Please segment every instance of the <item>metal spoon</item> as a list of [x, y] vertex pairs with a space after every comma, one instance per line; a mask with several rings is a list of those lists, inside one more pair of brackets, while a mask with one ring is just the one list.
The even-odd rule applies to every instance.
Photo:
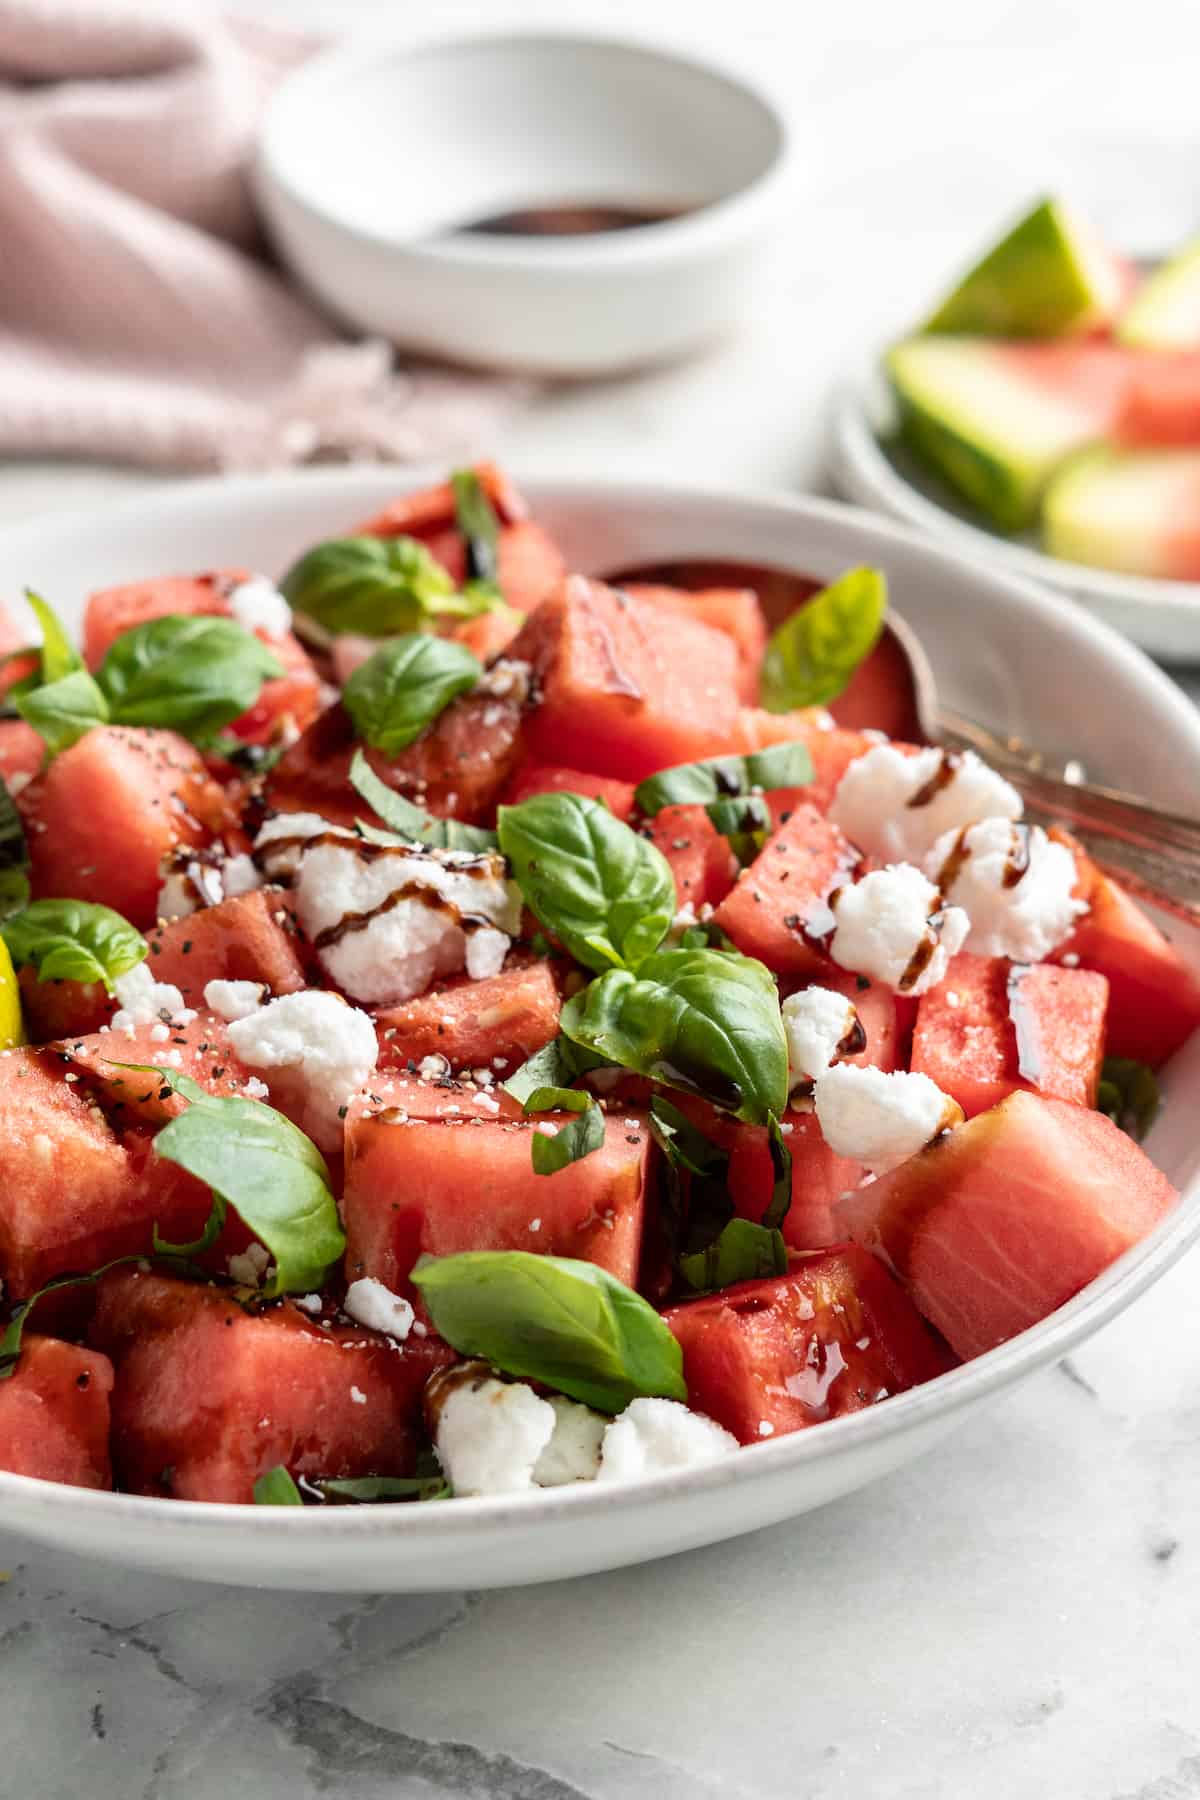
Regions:
[[[950, 750], [973, 749], [1017, 787], [1033, 820], [1067, 826], [1098, 864], [1144, 898], [1193, 924], [1200, 924], [1200, 819], [1164, 809], [1130, 793], [1088, 781], [1082, 765], [1074, 760], [1055, 768], [1039, 750], [1014, 737], [1001, 735], [947, 706], [938, 694], [931, 664], [913, 628], [892, 610], [879, 650], [891, 660], [890, 678], [905, 688], [896, 698], [897, 719], [890, 722], [891, 735], [911, 737]], [[713, 586], [754, 588], [773, 628], [818, 590], [820, 583], [807, 577], [755, 564], [686, 559], [620, 570], [605, 578], [618, 583], [655, 583], [693, 590]], [[853, 725], [869, 722], [849, 715], [840, 700], [830, 708], [840, 724]]]

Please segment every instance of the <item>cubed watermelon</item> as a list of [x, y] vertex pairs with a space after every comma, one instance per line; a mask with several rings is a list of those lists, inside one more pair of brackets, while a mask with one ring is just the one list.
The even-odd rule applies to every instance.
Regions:
[[1126, 447], [1183, 446], [1200, 447], [1200, 350], [1173, 354], [1152, 352], [1139, 359], [1132, 372], [1113, 436]]
[[274, 996], [300, 991], [306, 985], [305, 970], [298, 948], [296, 930], [284, 893], [268, 888], [239, 895], [166, 924], [149, 935], [149, 966], [156, 981], [177, 985], [188, 1008], [203, 1008], [206, 983], [215, 980], [245, 980], [262, 984]]
[[634, 784], [569, 768], [526, 762], [517, 772], [511, 781], [504, 797], [505, 804], [515, 805], [545, 792], [569, 792], [603, 800], [616, 817], [628, 822], [634, 806]]
[[747, 870], [743, 871], [728, 897], [716, 911], [715, 922], [744, 954], [761, 959], [774, 972], [814, 974], [830, 965], [818, 942], [805, 934], [827, 914], [829, 894], [852, 879], [861, 858], [839, 829], [805, 801], [795, 806]]
[[670, 864], [675, 883], [678, 906], [682, 909], [689, 905], [698, 910], [703, 904], [718, 906], [729, 893], [737, 874], [738, 866], [727, 839], [716, 830], [702, 805], [676, 805], [665, 807], [641, 828], [644, 835], [652, 841]]
[[37, 774], [46, 758], [46, 743], [31, 726], [21, 719], [0, 719], [0, 778], [16, 792]]
[[544, 960], [510, 962], [496, 977], [473, 980], [464, 977], [400, 1005], [380, 1010], [376, 1016], [383, 1066], [419, 1062], [428, 1055], [444, 1055], [455, 1070], [482, 1067], [500, 1078], [550, 1042], [557, 1032], [562, 1001], [551, 965]]
[[67, 980], [41, 980], [31, 966], [19, 970], [18, 979], [28, 1040], [34, 1043], [45, 1043], [62, 1037], [98, 1032], [115, 1011], [115, 1002], [101, 983], [84, 984]]
[[1094, 1106], [1104, 1052], [1108, 986], [1107, 978], [1094, 972], [1045, 964], [1029, 966], [963, 953], [952, 960], [943, 982], [918, 999], [910, 1067], [927, 1075], [971, 1117], [998, 1104], [1017, 1087], [1088, 1107]]
[[905, 1294], [874, 1257], [855, 1246], [843, 1246], [797, 1259], [785, 1277], [739, 1283], [721, 1292], [668, 1310], [664, 1317], [682, 1347], [689, 1405], [717, 1420], [745, 1444], [794, 1431], [863, 1408], [938, 1375], [949, 1362]]
[[[353, 528], [354, 535], [391, 536], [414, 536], [424, 540], [434, 533], [455, 525], [456, 501], [452, 483], [448, 480], [417, 491], [400, 495], [380, 511]], [[503, 526], [529, 517], [528, 504], [506, 472], [492, 461], [479, 461], [472, 469]]]
[[669, 613], [696, 620], [728, 635], [738, 649], [738, 695], [744, 704], [753, 707], [758, 701], [762, 660], [767, 640], [767, 624], [756, 593], [752, 588], [704, 588], [691, 591], [663, 585], [628, 583], [622, 590], [636, 599], [648, 602]]
[[109, 1418], [113, 1371], [109, 1358], [96, 1350], [80, 1348], [48, 1336], [24, 1335], [20, 1359], [14, 1372], [0, 1383], [0, 1470], [91, 1489], [109, 1489], [112, 1485], [109, 1449]]
[[637, 1115], [609, 1115], [604, 1146], [552, 1175], [537, 1176], [531, 1171], [531, 1123], [482, 1116], [479, 1103], [468, 1109], [451, 1100], [442, 1119], [418, 1118], [381, 1079], [351, 1104], [346, 1122], [346, 1172], [343, 1213], [347, 1235], [346, 1278], [371, 1275], [402, 1292], [420, 1254], [447, 1255], [469, 1250], [530, 1250], [595, 1262], [632, 1286], [638, 1273], [650, 1139]]
[[47, 1048], [46, 1054], [70, 1071], [70, 1080], [84, 1084], [119, 1129], [136, 1122], [163, 1123], [183, 1109], [187, 1102], [172, 1093], [159, 1078], [121, 1065], [156, 1065], [187, 1076], [220, 1098], [241, 1094], [250, 1074], [230, 1047], [224, 1022], [202, 1012], [186, 1023], [169, 1025], [165, 1039], [159, 1034], [164, 1027], [151, 1023], [64, 1039]]
[[532, 663], [543, 696], [526, 724], [530, 754], [548, 763], [566, 763], [634, 782], [664, 767], [727, 750], [736, 726], [738, 649], [722, 631], [673, 615], [582, 576], [571, 576], [537, 610], [511, 646], [511, 655]]
[[412, 1337], [401, 1346], [361, 1328], [338, 1324], [324, 1327], [289, 1301], [251, 1312], [217, 1289], [124, 1269], [103, 1278], [91, 1330], [92, 1339], [111, 1356], [117, 1370], [112, 1398], [112, 1445], [117, 1479], [129, 1491], [211, 1502], [251, 1502], [257, 1477], [282, 1464], [295, 1477], [345, 1477], [410, 1473], [419, 1441], [421, 1397], [427, 1377], [454, 1357], [437, 1337]]
[[227, 795], [209, 776], [196, 749], [172, 731], [105, 726], [93, 730], [53, 759], [47, 770], [23, 791], [18, 800], [28, 833], [33, 897], [73, 897], [105, 903], [141, 928], [155, 922], [162, 859], [180, 846], [204, 843], [233, 822]]
[[921, 1310], [962, 1358], [973, 1357], [1009, 1339], [1052, 1313], [1157, 1225], [1177, 1200], [1176, 1190], [1133, 1140], [1103, 1114], [1017, 1089], [1000, 1105], [937, 1139], [930, 1147], [840, 1203], [839, 1217], [856, 1240], [884, 1251]]

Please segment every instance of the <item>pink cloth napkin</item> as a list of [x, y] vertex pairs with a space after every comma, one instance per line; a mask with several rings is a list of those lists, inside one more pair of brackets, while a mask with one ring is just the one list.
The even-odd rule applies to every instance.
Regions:
[[518, 384], [432, 370], [396, 371], [390, 347], [378, 341], [346, 342], [268, 260], [251, 203], [246, 170], [260, 108], [274, 83], [314, 47], [313, 40], [244, 22], [201, 17], [183, 0], [171, 8], [137, 0], [0, 0], [0, 453], [65, 453], [183, 468], [258, 468], [318, 458], [412, 458], [470, 451], [491, 435], [520, 394]]

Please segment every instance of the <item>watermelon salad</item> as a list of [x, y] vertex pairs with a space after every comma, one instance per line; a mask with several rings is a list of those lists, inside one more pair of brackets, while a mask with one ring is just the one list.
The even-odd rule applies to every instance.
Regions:
[[884, 363], [906, 446], [988, 525], [1006, 533], [1034, 531], [1050, 555], [1115, 571], [1180, 580], [1200, 580], [1200, 240], [1191, 241], [1152, 270], [1141, 271], [1102, 242], [1092, 226], [1057, 200], [1043, 200], [990, 248], [912, 335], [890, 348]]
[[854, 568], [769, 629], [754, 591], [615, 587], [575, 574], [503, 474], [485, 464], [306, 550], [281, 579], [227, 567], [93, 592], [77, 650], [47, 599], [29, 594], [42, 639], [8, 625], [0, 747], [0, 1468], [87, 1487], [209, 1502], [307, 1505], [412, 1503], [635, 1478], [712, 1460], [883, 1402], [1036, 1325], [1154, 1228], [1177, 1197], [1137, 1142], [1159, 1105], [1156, 1074], [1200, 1023], [1200, 980], [1144, 912], [1066, 836], [1025, 821], [1017, 792], [980, 760], [886, 735], [898, 711], [882, 574]]

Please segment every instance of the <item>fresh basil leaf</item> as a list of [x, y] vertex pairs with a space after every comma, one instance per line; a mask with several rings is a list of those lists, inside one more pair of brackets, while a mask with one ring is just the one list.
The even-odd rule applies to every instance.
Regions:
[[404, 536], [385, 538], [361, 536], [323, 542], [301, 557], [279, 585], [296, 612], [310, 617], [331, 634], [352, 632], [380, 638], [414, 631], [440, 616], [470, 618], [497, 609], [504, 602], [487, 584], [473, 583], [473, 591], [458, 592], [449, 573], [419, 540]]
[[168, 728], [199, 742], [208, 739], [255, 704], [266, 680], [284, 675], [283, 665], [260, 638], [230, 618], [206, 615], [167, 615], [149, 620], [120, 635], [110, 647], [96, 675], [113, 723]]
[[345, 1240], [325, 1160], [306, 1135], [281, 1114], [259, 1101], [209, 1095], [189, 1078], [156, 1066], [149, 1070], [190, 1101], [188, 1108], [160, 1129], [154, 1141], [155, 1153], [196, 1177], [231, 1206], [270, 1253], [277, 1271], [264, 1291], [269, 1296], [318, 1290], [329, 1270], [345, 1251]]
[[454, 472], [451, 477], [457, 526], [466, 543], [468, 574], [475, 581], [498, 584], [499, 521], [476, 471], [468, 468]]
[[550, 1175], [598, 1150], [606, 1140], [604, 1115], [591, 1096], [574, 1089], [555, 1086], [544, 1086], [533, 1091], [523, 1105], [526, 1115], [554, 1110], [568, 1110], [578, 1116], [560, 1126], [552, 1138], [536, 1130], [531, 1134], [531, 1161], [534, 1174]]
[[887, 606], [887, 581], [881, 570], [861, 566], [848, 571], [793, 613], [774, 633], [768, 643], [762, 670], [761, 704], [772, 713], [828, 704], [843, 694], [858, 667], [873, 650], [882, 632]]
[[[440, 819], [399, 795], [377, 776], [360, 749], [355, 754], [350, 770], [350, 780], [353, 787], [396, 836], [410, 842], [423, 844], [429, 847], [477, 852], [498, 849], [498, 839], [495, 832], [451, 819]], [[357, 828], [371, 841], [392, 841], [360, 820]]]
[[729, 755], [672, 767], [642, 781], [635, 790], [635, 806], [645, 817], [652, 817], [669, 805], [698, 804], [706, 805], [778, 789], [805, 785], [813, 780], [813, 764], [807, 745], [798, 741], [774, 745], [746, 755]]
[[206, 753], [230, 763], [238, 773], [249, 779], [263, 776], [270, 772], [282, 758], [289, 746], [284, 735], [280, 735], [273, 743], [250, 743], [229, 733], [220, 733], [205, 744]]
[[27, 905], [29, 896], [29, 854], [19, 810], [4, 780], [0, 776], [0, 923]]
[[217, 1242], [225, 1225], [227, 1214], [227, 1204], [220, 1194], [213, 1194], [209, 1215], [200, 1237], [188, 1243], [176, 1244], [160, 1238], [156, 1224], [152, 1233], [152, 1247], [155, 1254], [190, 1259], [205, 1253]]
[[1106, 1057], [1103, 1061], [1097, 1099], [1097, 1109], [1108, 1116], [1134, 1139], [1139, 1141], [1150, 1131], [1161, 1105], [1161, 1094], [1156, 1077], [1148, 1065], [1133, 1059]]
[[526, 901], [542, 926], [560, 940], [578, 961], [593, 969], [638, 964], [660, 943], [676, 910], [675, 884], [670, 866], [658, 848], [615, 817], [601, 800], [566, 792], [545, 792], [515, 806], [498, 809], [498, 840]]
[[706, 808], [707, 816], [717, 831], [726, 838], [741, 867], [754, 861], [766, 842], [772, 824], [770, 809], [761, 795], [748, 795], [740, 798], [713, 801]]
[[94, 679], [83, 670], [76, 670], [51, 683], [39, 685], [15, 695], [14, 704], [21, 717], [43, 738], [51, 756], [69, 748], [93, 728], [108, 723], [110, 716], [105, 697]]
[[788, 1258], [785, 1242], [780, 1232], [739, 1218], [729, 1220], [718, 1237], [703, 1251], [682, 1257], [678, 1265], [681, 1274], [690, 1287], [701, 1292], [718, 1291], [739, 1282], [787, 1274]]
[[39, 899], [1, 924], [0, 931], [15, 966], [32, 966], [40, 982], [71, 980], [85, 984], [102, 983], [111, 994], [115, 979], [143, 961], [148, 953], [147, 941], [122, 915], [103, 905], [74, 899]]
[[572, 1090], [577, 1078], [591, 1069], [604, 1065], [605, 1059], [593, 1055], [560, 1035], [533, 1055], [500, 1085], [524, 1106], [534, 1092], [540, 1089]]
[[684, 1091], [695, 1093], [741, 1118], [761, 1123], [784, 1109], [787, 1096], [787, 1047], [775, 980], [761, 963], [737, 954], [703, 949], [662, 951], [644, 961], [635, 973], [612, 969], [566, 1003], [561, 1016], [561, 1029], [568, 1037], [625, 1068]]
[[680, 1346], [649, 1302], [594, 1263], [515, 1251], [482, 1251], [420, 1261], [412, 1272], [438, 1333], [462, 1355], [480, 1357], [510, 1376], [538, 1381], [599, 1411], [615, 1415], [639, 1395], [687, 1400]]
[[767, 1121], [768, 1142], [773, 1174], [772, 1196], [762, 1219], [763, 1227], [776, 1230], [780, 1229], [792, 1205], [792, 1157], [778, 1119], [773, 1113]]
[[282, 1465], [278, 1465], [255, 1480], [253, 1491], [254, 1505], [273, 1505], [302, 1506], [304, 1501], [289, 1471]]
[[660, 1202], [670, 1262], [675, 1265], [681, 1252], [697, 1254], [707, 1249], [734, 1215], [734, 1204], [729, 1188], [729, 1152], [707, 1139], [672, 1103], [657, 1095], [651, 1099], [649, 1129], [666, 1162], [660, 1187]]
[[307, 1485], [315, 1489], [329, 1502], [345, 1504], [370, 1504], [388, 1502], [412, 1501], [423, 1503], [451, 1498], [452, 1490], [441, 1475], [424, 1476], [417, 1475], [412, 1477], [372, 1476], [352, 1478], [318, 1478], [309, 1480]]
[[40, 683], [48, 685], [84, 668], [83, 660], [72, 644], [64, 626], [54, 611], [44, 599], [28, 587], [24, 595], [42, 630], [42, 642], [39, 648], [40, 663], [39, 674]]
[[481, 663], [457, 641], [416, 633], [392, 639], [377, 650], [352, 673], [342, 689], [342, 699], [358, 736], [387, 755], [394, 755], [411, 744], [454, 698], [475, 688], [483, 672]]

